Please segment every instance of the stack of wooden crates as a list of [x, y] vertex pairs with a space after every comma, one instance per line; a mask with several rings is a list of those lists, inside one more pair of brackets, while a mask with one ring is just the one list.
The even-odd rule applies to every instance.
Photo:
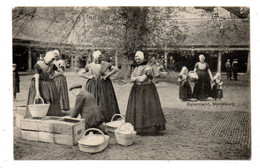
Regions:
[[20, 126], [21, 134], [22, 139], [44, 142], [59, 144], [68, 145], [75, 145], [77, 144], [79, 139], [81, 139], [83, 134], [85, 131], [85, 123], [83, 119], [78, 119], [63, 117], [54, 117], [48, 116], [44, 118], [29, 118], [21, 119], [21, 120], [18, 127]]

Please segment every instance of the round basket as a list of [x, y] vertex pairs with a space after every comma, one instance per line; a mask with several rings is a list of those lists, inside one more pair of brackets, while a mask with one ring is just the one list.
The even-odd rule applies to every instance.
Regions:
[[190, 71], [188, 74], [188, 78], [190, 82], [196, 82], [198, 80], [198, 76], [194, 71]]
[[[101, 130], [94, 128], [89, 128], [91, 129], [87, 129], [84, 133], [82, 139], [79, 140], [78, 143], [80, 151], [86, 152], [89, 153], [96, 153], [100, 152], [105, 149], [108, 145], [109, 140], [109, 136], [105, 135], [104, 134]], [[97, 131], [102, 134], [98, 134], [88, 135], [86, 137], [86, 133], [90, 131]], [[92, 136], [92, 140], [88, 139], [91, 137], [89, 136]], [[99, 140], [99, 142], [95, 141], [98, 140]], [[101, 138], [101, 142], [100, 140]]]
[[[116, 139], [118, 143], [118, 144], [126, 146], [132, 145], [136, 136], [136, 132], [134, 133], [128, 134], [124, 134], [116, 131], [115, 134]], [[119, 132], [121, 130], [119, 129], [123, 126], [121, 125], [118, 129]]]
[[45, 104], [43, 99], [40, 97], [39, 97], [41, 100], [43, 104], [35, 104], [36, 99], [34, 99], [34, 104], [30, 105], [28, 105], [28, 110], [29, 108], [30, 113], [32, 116], [33, 117], [41, 118], [46, 117], [48, 111], [50, 106], [50, 104]]
[[[112, 117], [111, 122], [109, 122], [105, 124], [106, 126], [106, 130], [109, 132], [115, 132], [116, 129], [120, 126], [125, 123], [125, 119], [122, 115], [118, 114], [116, 114]], [[115, 116], [119, 116], [123, 119], [119, 121], [113, 121]]]

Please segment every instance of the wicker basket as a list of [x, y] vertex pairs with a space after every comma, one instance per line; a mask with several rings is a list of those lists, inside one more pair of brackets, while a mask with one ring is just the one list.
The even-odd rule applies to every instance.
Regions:
[[[115, 132], [115, 131], [117, 128], [125, 123], [125, 119], [122, 115], [118, 114], [116, 114], [112, 117], [111, 122], [109, 122], [105, 124], [106, 128], [107, 131], [110, 132]], [[123, 119], [118, 121], [113, 121], [115, 116], [119, 116]]]
[[[86, 152], [89, 153], [96, 153], [100, 152], [105, 149], [108, 145], [109, 140], [109, 136], [105, 135], [104, 134], [101, 130], [94, 128], [89, 128], [91, 129], [87, 129], [84, 133], [82, 139], [79, 140], [78, 143], [80, 151]], [[95, 134], [87, 135], [86, 137], [86, 133], [90, 131], [97, 131], [102, 134]], [[96, 142], [97, 139], [101, 140], [100, 142]], [[91, 138], [93, 139], [90, 139]]]
[[117, 139], [118, 144], [126, 146], [132, 145], [136, 136], [136, 131], [135, 133], [127, 134], [120, 133], [120, 128], [123, 126], [121, 125], [115, 133], [116, 141]]
[[28, 108], [32, 117], [42, 118], [46, 116], [48, 112], [50, 105], [51, 104], [45, 104], [43, 99], [40, 97], [39, 97], [41, 100], [43, 104], [35, 104], [36, 99], [34, 100], [34, 104], [30, 105], [28, 105]]
[[196, 82], [198, 80], [198, 76], [194, 71], [190, 71], [188, 74], [188, 78], [190, 82]]

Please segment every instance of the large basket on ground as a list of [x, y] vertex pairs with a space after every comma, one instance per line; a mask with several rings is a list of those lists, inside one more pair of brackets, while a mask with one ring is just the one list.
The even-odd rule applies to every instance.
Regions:
[[121, 127], [125, 124], [121, 125], [116, 131], [115, 129], [115, 136], [118, 143], [118, 144], [126, 146], [132, 145], [134, 141], [136, 136], [136, 132], [134, 131], [128, 134], [122, 133], [120, 131]]
[[32, 116], [33, 117], [42, 118], [46, 116], [48, 112], [50, 105], [51, 104], [45, 104], [43, 99], [40, 97], [41, 100], [43, 104], [36, 104], [36, 99], [34, 100], [34, 104], [28, 105], [28, 107], [29, 111]]
[[[105, 124], [106, 126], [106, 130], [109, 132], [115, 132], [115, 130], [123, 124], [125, 123], [125, 119], [122, 115], [118, 114], [116, 114], [112, 117], [111, 121]], [[121, 120], [114, 121], [115, 116], [120, 116], [121, 118]]]
[[198, 80], [198, 76], [194, 71], [190, 71], [188, 74], [188, 78], [190, 82], [196, 82]]
[[[81, 139], [78, 141], [79, 149], [84, 152], [91, 153], [96, 153], [100, 152], [105, 149], [108, 145], [109, 140], [109, 136], [105, 135], [104, 134], [101, 130], [94, 128], [89, 128], [91, 129], [87, 129], [84, 133], [82, 139]], [[91, 132], [87, 135], [85, 134], [90, 131], [96, 131], [100, 133], [102, 134], [98, 134]]]

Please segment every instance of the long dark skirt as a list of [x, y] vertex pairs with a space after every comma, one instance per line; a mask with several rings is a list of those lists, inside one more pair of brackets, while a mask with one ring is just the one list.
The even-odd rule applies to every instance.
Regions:
[[67, 81], [65, 76], [60, 76], [56, 78], [55, 77], [54, 81], [56, 85], [60, 99], [60, 103], [62, 111], [63, 110], [69, 110], [70, 108], [69, 101], [68, 90], [67, 85]]
[[85, 90], [93, 94], [99, 107], [100, 107], [101, 112], [105, 118], [105, 122], [110, 122], [113, 115], [115, 114], [119, 114], [120, 112], [118, 105], [118, 104], [114, 90], [111, 80], [108, 78], [105, 80], [99, 78], [97, 79], [92, 79], [87, 81], [85, 88]]
[[128, 103], [126, 114], [126, 121], [131, 123], [134, 127], [137, 133], [140, 134], [152, 134], [156, 132], [161, 131], [166, 129], [165, 125], [166, 121], [163, 113], [159, 97], [156, 87], [153, 83], [149, 84], [140, 84], [142, 85], [134, 84], [133, 86], [130, 93]]
[[208, 71], [197, 71], [198, 77], [198, 82], [197, 80], [194, 86], [193, 94], [193, 98], [195, 98], [199, 100], [203, 100], [207, 99], [210, 95], [211, 90], [210, 77], [208, 73]]
[[218, 89], [216, 85], [214, 85], [211, 91], [211, 97], [217, 99], [222, 99], [223, 97], [223, 93], [222, 89]]
[[[49, 81], [39, 80], [39, 88], [40, 96], [43, 98], [44, 102], [50, 104], [49, 110], [48, 111], [47, 116], [63, 116], [63, 114], [61, 111], [60, 105], [58, 92], [55, 84], [53, 80], [51, 81]], [[27, 105], [32, 104], [34, 103], [35, 95], [36, 97], [35, 84], [35, 79], [32, 79], [29, 91]], [[31, 117], [31, 115], [28, 108], [27, 107], [26, 116], [27, 117]]]
[[185, 81], [181, 81], [179, 91], [179, 99], [184, 100], [186, 100], [192, 98], [192, 92], [190, 84], [187, 80], [183, 80]]

